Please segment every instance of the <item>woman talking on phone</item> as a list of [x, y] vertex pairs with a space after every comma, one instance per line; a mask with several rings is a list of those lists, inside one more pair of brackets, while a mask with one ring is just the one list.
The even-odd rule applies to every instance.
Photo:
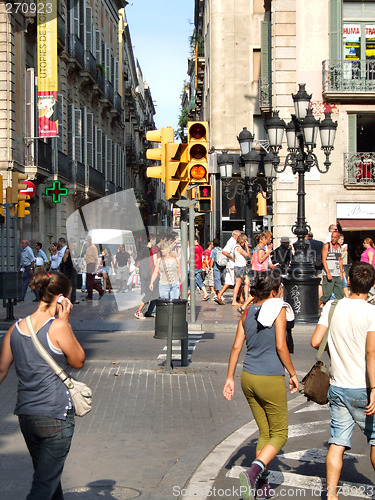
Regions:
[[[67, 455], [69, 451], [74, 429], [74, 410], [69, 391], [36, 349], [31, 338], [25, 319], [21, 319], [11, 326], [4, 338], [0, 356], [0, 383], [5, 379], [10, 366], [14, 361], [18, 380], [18, 389], [15, 413], [18, 417], [21, 430], [33, 462], [34, 472], [32, 486], [26, 500], [64, 500], [60, 480]], [[71, 281], [59, 271], [49, 275], [44, 271], [39, 271], [33, 275], [30, 286], [38, 291], [39, 303], [37, 310], [30, 317], [38, 340], [65, 372], [70, 367], [79, 369], [83, 366], [85, 358], [83, 349], [76, 338], [69, 323], [69, 316], [73, 306], [68, 298], [71, 292]]]

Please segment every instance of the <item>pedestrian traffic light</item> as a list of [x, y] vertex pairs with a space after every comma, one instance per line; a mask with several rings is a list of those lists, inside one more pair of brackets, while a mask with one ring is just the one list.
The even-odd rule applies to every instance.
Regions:
[[[30, 211], [28, 210], [26, 210], [30, 207], [30, 203], [27, 202], [29, 201], [20, 200], [18, 204], [18, 217], [21, 218], [25, 217], [26, 215], [30, 215]], [[30, 196], [26, 195], [26, 200], [30, 200]]]
[[198, 188], [198, 212], [212, 212], [212, 185], [208, 184], [204, 185], [199, 185]]
[[208, 183], [208, 122], [202, 122], [187, 122], [188, 134], [188, 161], [189, 179], [191, 184], [204, 183]]
[[257, 194], [257, 214], [260, 216], [266, 216], [267, 214], [267, 201], [264, 195], [263, 196], [263, 192], [261, 192]]
[[151, 148], [147, 149], [146, 154], [147, 159], [149, 159], [162, 162], [159, 166], [148, 167], [146, 173], [147, 177], [154, 178], [160, 178], [162, 183], [165, 183], [166, 169], [166, 144], [170, 143], [174, 143], [174, 130], [170, 127], [159, 129], [146, 132], [146, 138], [148, 141], [160, 143], [162, 147], [158, 148]]
[[27, 179], [27, 174], [20, 173], [16, 171], [13, 171], [12, 174], [11, 198], [11, 203], [16, 204], [20, 201], [20, 200], [25, 201], [27, 195], [19, 193], [20, 190], [24, 190], [25, 189], [25, 185], [21, 183], [23, 180]]

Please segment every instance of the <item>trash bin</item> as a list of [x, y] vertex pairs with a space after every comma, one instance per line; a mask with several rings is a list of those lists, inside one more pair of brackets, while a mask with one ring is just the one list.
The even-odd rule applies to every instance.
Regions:
[[154, 338], [159, 339], [164, 339], [168, 338], [168, 332], [170, 313], [172, 318], [172, 340], [181, 340], [187, 338], [187, 320], [186, 316], [187, 306], [187, 300], [183, 299], [157, 299], [156, 304], [155, 333]]

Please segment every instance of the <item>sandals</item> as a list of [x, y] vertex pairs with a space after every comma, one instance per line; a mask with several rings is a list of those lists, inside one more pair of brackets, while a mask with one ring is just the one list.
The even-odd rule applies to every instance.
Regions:
[[242, 306], [241, 306], [237, 308], [237, 312], [241, 315], [245, 312]]

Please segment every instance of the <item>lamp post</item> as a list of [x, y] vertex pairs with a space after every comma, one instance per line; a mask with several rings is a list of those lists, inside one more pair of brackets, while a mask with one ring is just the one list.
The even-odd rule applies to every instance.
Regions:
[[[251, 246], [252, 246], [253, 228], [252, 198], [254, 194], [261, 193], [265, 199], [269, 199], [272, 194], [272, 185], [276, 178], [276, 174], [273, 165], [274, 155], [270, 152], [259, 153], [251, 147], [254, 141], [254, 137], [245, 126], [237, 138], [240, 145], [241, 154], [229, 154], [225, 152], [219, 155], [217, 160], [224, 189], [224, 194], [228, 200], [234, 199], [236, 195], [245, 195], [245, 233], [248, 237]], [[239, 166], [239, 175], [234, 172], [234, 165]], [[266, 183], [257, 182], [263, 178]]]
[[[292, 228], [292, 233], [298, 238], [294, 244], [295, 252], [284, 282], [286, 290], [286, 299], [293, 307], [297, 320], [303, 322], [315, 322], [318, 318], [318, 289], [319, 279], [313, 276], [314, 269], [308, 255], [309, 245], [305, 238], [310, 228], [306, 222], [305, 213], [305, 173], [315, 166], [322, 173], [327, 173], [331, 164], [329, 157], [332, 150], [338, 122], [333, 122], [329, 113], [325, 113], [325, 119], [321, 122], [315, 119], [310, 108], [311, 95], [308, 95], [305, 89], [305, 84], [299, 84], [299, 91], [293, 97], [295, 112], [292, 116], [291, 122], [286, 125], [284, 121], [279, 118], [278, 111], [273, 111], [273, 117], [266, 122], [270, 148], [273, 154], [273, 165], [277, 173], [281, 173], [290, 165], [293, 174], [298, 174], [297, 209], [297, 219]], [[325, 154], [324, 168], [321, 168], [314, 152], [318, 131], [320, 131], [321, 147]], [[280, 167], [279, 151], [282, 147], [283, 134], [286, 129], [288, 153], [283, 166]]]

